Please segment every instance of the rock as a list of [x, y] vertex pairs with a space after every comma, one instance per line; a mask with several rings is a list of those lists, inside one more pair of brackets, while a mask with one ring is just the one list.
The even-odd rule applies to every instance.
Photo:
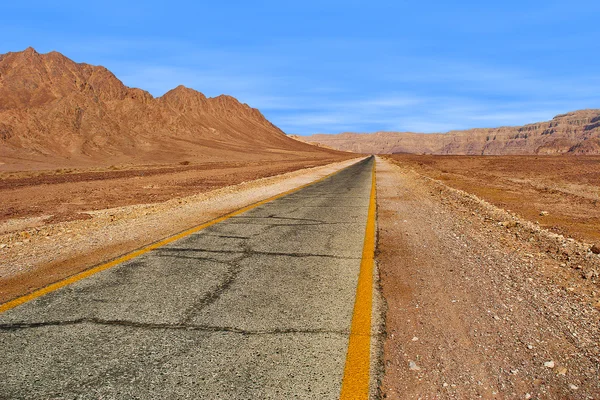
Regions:
[[594, 270], [590, 270], [592, 271], [588, 271], [583, 274], [582, 275], [583, 278], [588, 280], [593, 278], [597, 277], [597, 272]]
[[558, 375], [562, 375], [562, 376], [566, 375], [567, 371], [567, 368], [563, 367], [562, 367], [558, 369], [557, 374]]
[[579, 387], [573, 384], [570, 384], [569, 387], [571, 390], [577, 390], [578, 388]]
[[543, 216], [548, 216], [549, 214], [549, 212], [547, 211], [540, 211], [540, 214], [538, 215]]
[[600, 245], [598, 244], [594, 244], [590, 249], [591, 252], [595, 254], [600, 254]]
[[550, 368], [554, 368], [555, 366], [554, 360], [553, 362], [552, 360], [550, 361], [544, 362], [544, 367]]
[[531, 394], [530, 393], [526, 393], [525, 395], [525, 399], [530, 399], [531, 398]]
[[420, 369], [420, 368], [413, 360], [409, 361], [409, 369], [415, 371], [419, 371]]
[[412, 338], [412, 341], [415, 342], [419, 340], [418, 337], [416, 337], [416, 336]]

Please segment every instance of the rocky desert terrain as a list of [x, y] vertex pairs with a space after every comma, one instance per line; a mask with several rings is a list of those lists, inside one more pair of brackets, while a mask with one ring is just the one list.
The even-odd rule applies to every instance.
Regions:
[[541, 155], [564, 154], [583, 155], [588, 154], [600, 154], [600, 110], [581, 110], [557, 116], [550, 121], [530, 124], [518, 127], [508, 127], [473, 129], [462, 131], [452, 131], [442, 134], [425, 134], [406, 132], [344, 133], [334, 135], [320, 134], [296, 138], [307, 142], [318, 144], [325, 148], [329, 148], [360, 153], [377, 154], [410, 153], [416, 154], [463, 155], [516, 155], [537, 154]]
[[[395, 158], [378, 160], [378, 266], [382, 290], [386, 305], [385, 315], [384, 372], [381, 387], [382, 398], [396, 399], [597, 399], [600, 392], [600, 329], [600, 292], [598, 276], [600, 257], [589, 244], [555, 233], [521, 217], [515, 212], [500, 208], [471, 193], [451, 187], [452, 181], [430, 178], [431, 170]], [[505, 179], [519, 176], [518, 168], [515, 174], [504, 172]], [[464, 168], [475, 166], [484, 161], [470, 161]], [[509, 159], [500, 163], [510, 168]]]
[[492, 157], [476, 156], [436, 156], [403, 154], [387, 156], [392, 161], [452, 187], [475, 195], [498, 207], [508, 210], [555, 233], [600, 246], [600, 156], [582, 156], [578, 157], [566, 156], [496, 156]]

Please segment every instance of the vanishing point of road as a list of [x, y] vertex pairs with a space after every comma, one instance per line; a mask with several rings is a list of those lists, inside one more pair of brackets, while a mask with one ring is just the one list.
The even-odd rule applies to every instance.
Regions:
[[304, 188], [241, 210], [8, 303], [0, 307], [0, 399], [174, 399], [178, 398], [209, 399], [367, 399], [372, 379], [374, 331], [372, 314], [375, 217], [374, 162], [373, 156]]

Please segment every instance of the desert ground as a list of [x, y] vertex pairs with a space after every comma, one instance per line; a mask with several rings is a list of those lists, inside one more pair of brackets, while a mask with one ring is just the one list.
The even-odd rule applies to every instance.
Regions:
[[[539, 210], [547, 210], [555, 218], [550, 225], [593, 239], [586, 229], [572, 230], [581, 226], [562, 222], [586, 209], [594, 216], [592, 194], [594, 171], [598, 168], [593, 159], [554, 158], [541, 159], [529, 158], [387, 156], [379, 160], [377, 173], [378, 229], [377, 259], [385, 308], [384, 370], [380, 395], [390, 399], [503, 399], [596, 399], [600, 391], [600, 329], [600, 291], [598, 278], [600, 256], [590, 251], [590, 245], [554, 232], [532, 221], [543, 220]], [[568, 179], [577, 172], [583, 173], [578, 179]], [[552, 192], [543, 192], [546, 185], [552, 185]], [[531, 215], [531, 222], [517, 214]], [[513, 211], [492, 205], [492, 201]], [[573, 194], [566, 190], [585, 189]], [[587, 183], [584, 172], [589, 174]]]
[[538, 222], [543, 227], [556, 233], [594, 244], [600, 244], [600, 156], [448, 156], [410, 155], [406, 154], [389, 156], [393, 161], [412, 168], [419, 173], [443, 182], [449, 186], [471, 193], [501, 208], [509, 210], [530, 221]]
[[241, 161], [229, 162], [193, 163], [188, 162], [160, 165], [127, 165], [85, 169], [65, 168], [43, 171], [17, 171], [0, 173], [0, 195], [3, 200], [0, 212], [0, 233], [7, 233], [15, 229], [10, 220], [19, 219], [33, 221], [33, 225], [22, 227], [29, 228], [45, 224], [89, 217], [86, 211], [91, 211], [137, 204], [159, 203], [172, 199], [206, 192], [216, 189], [258, 179], [330, 163], [337, 159], [331, 158], [274, 160], [249, 162]]

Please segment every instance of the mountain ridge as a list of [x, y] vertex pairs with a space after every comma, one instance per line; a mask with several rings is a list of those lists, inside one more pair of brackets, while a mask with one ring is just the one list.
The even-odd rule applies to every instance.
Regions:
[[587, 109], [560, 114], [549, 121], [533, 123], [521, 126], [506, 126], [495, 128], [477, 128], [465, 130], [455, 130], [444, 133], [433, 133], [429, 134], [409, 132], [395, 132], [383, 131], [371, 133], [363, 133], [345, 132], [337, 134], [318, 134], [302, 137], [296, 136], [296, 139], [334, 149], [353, 152], [377, 154], [410, 153], [471, 155], [568, 154], [600, 154], [600, 109]]
[[333, 155], [334, 151], [321, 149], [288, 138], [284, 132], [267, 120], [261, 112], [227, 95], [208, 97], [196, 90], [180, 85], [157, 98], [142, 89], [128, 87], [105, 67], [76, 62], [55, 51], [43, 54], [30, 47], [20, 52], [12, 52], [0, 55], [0, 165], [25, 160], [55, 163], [111, 164], [117, 162], [168, 162], [178, 159], [201, 159], [205, 161], [228, 159], [254, 159], [280, 157], [296, 152], [306, 157], [321, 157], [325, 154]]

